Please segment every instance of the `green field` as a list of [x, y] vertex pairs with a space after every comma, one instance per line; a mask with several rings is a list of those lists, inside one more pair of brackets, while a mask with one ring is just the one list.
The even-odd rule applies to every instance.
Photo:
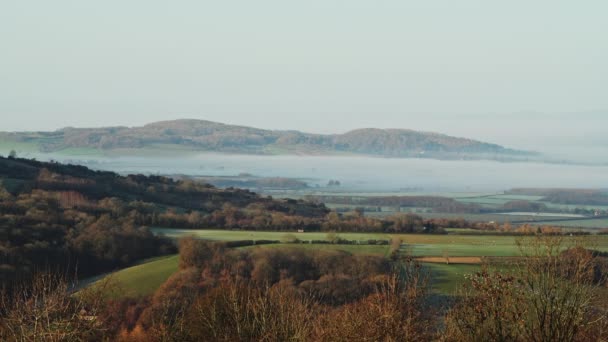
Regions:
[[425, 268], [430, 272], [431, 278], [431, 289], [435, 292], [447, 295], [455, 294], [458, 289], [465, 283], [467, 274], [471, 274], [480, 270], [482, 266], [478, 265], [456, 264], [436, 264], [426, 263]]
[[[386, 196], [436, 196], [450, 198], [463, 203], [474, 204], [486, 209], [490, 213], [477, 214], [449, 213], [433, 212], [433, 208], [410, 208], [404, 207], [400, 208], [383, 206], [381, 212], [366, 212], [366, 216], [382, 218], [402, 213], [413, 213], [429, 219], [438, 218], [462, 218], [471, 222], [524, 223], [553, 225], [550, 221], [564, 219], [560, 214], [551, 214], [550, 211], [559, 211], [563, 214], [573, 213], [575, 209], [600, 210], [608, 210], [608, 206], [580, 204], [559, 204], [543, 201], [544, 196], [503, 194], [499, 193], [430, 193], [408, 192], [381, 193], [333, 192], [325, 192], [321, 191], [310, 193], [315, 195], [365, 197]], [[503, 205], [512, 201], [527, 201], [544, 205], [547, 212], [543, 217], [533, 212], [520, 215], [507, 215], [503, 213]], [[603, 228], [608, 226], [605, 222], [574, 222], [563, 221], [554, 223], [556, 226], [574, 228]], [[349, 205], [332, 203], [330, 198], [326, 204], [329, 208], [351, 210], [360, 206], [355, 204]], [[299, 192], [286, 192], [282, 197], [298, 196]]]
[[543, 221], [537, 223], [539, 224], [563, 227], [590, 228], [608, 228], [608, 218], [602, 218], [600, 219], [573, 220], [561, 221]]
[[152, 259], [144, 263], [115, 272], [108, 276], [111, 285], [117, 288], [111, 288], [111, 295], [121, 297], [135, 297], [149, 295], [153, 293], [178, 269], [179, 255], [173, 255], [171, 256], [163, 257]]
[[437, 219], [441, 218], [452, 219], [459, 219], [461, 218], [471, 222], [489, 222], [504, 223], [508, 222], [512, 223], [517, 222], [525, 222], [536, 225], [536, 224], [540, 224], [548, 220], [563, 220], [565, 217], [558, 214], [545, 216], [540, 216], [532, 214], [528, 215], [511, 215], [498, 213], [488, 214], [469, 214], [447, 213], [418, 213], [419, 216], [428, 219]]
[[512, 199], [508, 199], [492, 197], [480, 197], [476, 198], [456, 198], [456, 200], [462, 202], [466, 203], [483, 204], [489, 204], [495, 206], [501, 206], [506, 203], [512, 201]]
[[[154, 259], [142, 264], [118, 271], [110, 275], [110, 281], [116, 288], [111, 292], [114, 297], [134, 297], [150, 295], [164, 283], [178, 268], [179, 257], [176, 255]], [[480, 270], [480, 265], [450, 264], [429, 264], [424, 264], [426, 269], [430, 272], [432, 289], [438, 293], [450, 295], [465, 282], [464, 275]], [[295, 245], [295, 248], [329, 250], [341, 250], [357, 254], [384, 256], [388, 254], [388, 246], [355, 246], [333, 245]], [[277, 248], [285, 245], [267, 245], [247, 248]]]
[[[490, 235], [464, 235], [450, 234], [446, 235], [416, 234], [351, 233], [337, 233], [342, 239], [364, 241], [369, 239], [388, 240], [395, 238], [401, 239], [404, 252], [414, 256], [443, 256], [446, 252], [450, 256], [519, 256], [519, 251], [515, 243], [516, 237], [512, 236]], [[158, 234], [164, 234], [169, 237], [176, 238], [187, 236], [192, 236], [203, 239], [215, 241], [260, 240], [280, 240], [287, 235], [294, 236], [303, 241], [316, 240], [326, 240], [327, 234], [319, 232], [302, 233], [274, 232], [232, 231], [222, 230], [207, 230], [199, 229], [195, 230], [179, 229], [153, 228], [152, 231]], [[598, 245], [594, 248], [604, 251], [608, 251], [608, 236], [593, 236], [593, 242]], [[366, 248], [370, 246], [347, 245], [351, 248]], [[312, 245], [316, 246], [327, 246], [325, 245]]]
[[[516, 238], [512, 236], [447, 235], [395, 234], [342, 233], [340, 237], [350, 240], [380, 239], [385, 240], [395, 237], [402, 239], [403, 243], [401, 250], [402, 255], [443, 257], [446, 253], [449, 257], [468, 256], [487, 256], [500, 257], [519, 256], [520, 252], [515, 242]], [[178, 255], [155, 259], [114, 273], [110, 277], [118, 286], [120, 296], [138, 296], [151, 294], [178, 269]], [[287, 234], [296, 236], [302, 240], [325, 240], [326, 233], [299, 233], [210, 230], [179, 230], [156, 228], [155, 233], [164, 233], [174, 238], [191, 235], [204, 239], [216, 241], [229, 241], [253, 239], [279, 240]], [[479, 270], [480, 265], [452, 264], [425, 264], [431, 273], [433, 290], [442, 294], [452, 294], [465, 280], [464, 275]], [[328, 244], [280, 244], [244, 247], [248, 248], [273, 248], [288, 247], [312, 250], [341, 250], [352, 254], [388, 256], [390, 249], [387, 245], [350, 245]], [[594, 249], [608, 252], [608, 236], [593, 236], [591, 243]]]
[[[301, 240], [325, 240], [328, 233], [318, 232], [312, 232], [300, 233], [294, 232], [254, 231], [199, 229], [181, 229], [159, 228], [150, 228], [156, 234], [161, 234], [173, 238], [177, 238], [185, 236], [192, 236], [203, 239], [218, 241], [256, 240], [280, 240], [284, 237], [288, 236], [294, 236]], [[339, 237], [349, 240], [390, 239], [391, 235], [379, 233], [338, 233]]]
[[355, 255], [368, 255], [389, 257], [390, 252], [390, 248], [386, 245], [344, 245], [322, 244], [275, 244], [271, 245], [244, 247], [248, 249], [255, 248], [285, 248], [283, 247], [298, 248], [308, 250], [337, 250], [346, 252]]
[[[157, 289], [178, 269], [179, 257], [177, 254], [172, 256], [162, 257], [149, 260], [141, 264], [127, 268], [113, 273], [104, 279], [109, 280], [111, 287], [110, 295], [120, 297], [134, 297], [150, 295]], [[286, 244], [278, 244], [276, 245], [270, 245], [246, 247], [247, 248], [273, 248], [289, 246], [296, 248], [322, 250], [339, 250], [348, 252], [354, 254], [384, 256], [388, 256], [389, 250], [389, 246], [363, 246], [341, 245], [308, 245]], [[101, 284], [100, 280], [95, 284]]]
[[61, 157], [75, 157], [80, 156], [92, 158], [95, 157], [99, 157], [104, 155], [103, 151], [99, 149], [87, 148], [68, 148], [52, 153]]
[[38, 143], [34, 142], [19, 142], [10, 140], [0, 137], [0, 155], [7, 156], [11, 150], [15, 150], [18, 156], [23, 154], [34, 153], [39, 153]]

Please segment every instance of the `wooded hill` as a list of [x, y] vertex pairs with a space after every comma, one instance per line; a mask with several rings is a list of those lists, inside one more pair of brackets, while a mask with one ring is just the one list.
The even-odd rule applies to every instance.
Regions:
[[160, 225], [171, 227], [234, 227], [255, 225], [266, 228], [272, 223], [286, 227], [319, 224], [328, 212], [324, 205], [294, 200], [274, 200], [245, 190], [233, 189], [218, 189], [209, 185], [187, 181], [177, 181], [164, 177], [136, 175], [124, 177], [111, 172], [93, 171], [81, 166], [41, 162], [32, 160], [0, 157], [0, 287], [25, 278], [38, 271], [66, 272], [80, 276], [96, 274], [125, 266], [142, 259], [175, 252], [174, 242], [153, 235], [145, 226]]
[[328, 210], [324, 204], [304, 200], [276, 199], [259, 195], [250, 191], [232, 188], [220, 189], [207, 184], [186, 180], [176, 180], [164, 177], [137, 175], [121, 176], [112, 172], [94, 171], [82, 166], [13, 158], [0, 157], [0, 287], [20, 278], [26, 278], [38, 270], [54, 269], [72, 274], [77, 270], [80, 276], [95, 274], [126, 266], [142, 259], [173, 252], [176, 248], [171, 241], [154, 235], [145, 227], [235, 229], [295, 232], [299, 230], [337, 232], [395, 232], [444, 233], [443, 227], [456, 227], [460, 223], [437, 220], [431, 221], [412, 215], [402, 215], [383, 220], [366, 217], [359, 211], [343, 215]]
[[105, 150], [155, 148], [173, 148], [177, 147], [188, 150], [256, 154], [329, 154], [344, 153], [396, 157], [417, 157], [447, 159], [524, 157], [534, 155], [534, 153], [510, 149], [497, 145], [464, 138], [459, 138], [441, 134], [402, 129], [360, 129], [341, 134], [326, 135], [305, 133], [297, 131], [276, 131], [224, 124], [200, 120], [175, 120], [152, 123], [141, 127], [67, 128], [52, 132], [40, 132], [0, 133], [0, 138], [6, 141], [36, 144], [41, 152], [55, 152], [70, 148], [87, 148]]

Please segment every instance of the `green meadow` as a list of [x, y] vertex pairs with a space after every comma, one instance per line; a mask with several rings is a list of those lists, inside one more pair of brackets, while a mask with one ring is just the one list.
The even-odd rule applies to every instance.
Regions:
[[[177, 271], [179, 262], [179, 255], [171, 255], [152, 259], [140, 264], [115, 272], [103, 279], [109, 283], [109, 295], [113, 297], [136, 297], [150, 295], [154, 293], [171, 275]], [[101, 285], [104, 281], [99, 281], [93, 284]]]
[[[520, 255], [514, 236], [453, 235], [387, 234], [342, 233], [338, 236], [344, 239], [361, 241], [370, 239], [383, 240], [398, 238], [402, 240], [401, 254], [417, 257], [484, 257], [511, 257]], [[120, 296], [143, 296], [151, 294], [178, 269], [179, 258], [176, 254], [172, 256], [153, 259], [141, 264], [118, 271], [110, 275], [112, 281], [119, 289], [115, 292]], [[315, 232], [308, 233], [266, 232], [212, 230], [180, 230], [155, 228], [154, 233], [162, 233], [173, 238], [189, 236], [216, 241], [259, 240], [282, 240], [286, 235], [295, 236], [304, 241], [326, 239], [327, 234]], [[453, 294], [465, 282], [465, 275], [479, 270], [481, 265], [473, 264], [423, 263], [431, 274], [433, 291], [443, 294]], [[390, 247], [386, 245], [355, 245], [295, 243], [282, 243], [278, 244], [243, 247], [244, 248], [279, 248], [283, 247], [300, 248], [310, 250], [339, 250], [354, 254], [383, 256], [387, 257], [390, 253]], [[608, 236], [593, 236], [592, 248], [603, 251], [608, 251]], [[566, 241], [572, 237], [565, 237]]]

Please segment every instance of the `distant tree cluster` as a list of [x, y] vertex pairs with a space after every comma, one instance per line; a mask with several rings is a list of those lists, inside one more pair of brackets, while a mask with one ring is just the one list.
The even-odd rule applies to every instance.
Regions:
[[383, 257], [356, 256], [336, 251], [313, 252], [295, 248], [263, 249], [241, 251], [226, 249], [217, 244], [188, 239], [180, 242], [180, 271], [172, 276], [150, 299], [143, 310], [134, 311], [138, 304], [132, 303], [126, 307], [121, 305], [123, 314], [138, 312], [137, 316], [125, 319], [115, 313], [112, 329], [123, 341], [131, 341], [135, 337], [147, 340], [219, 340], [223, 341], [262, 340], [331, 341], [361, 337], [371, 340], [393, 340], [408, 336], [417, 340], [431, 338], [430, 312], [425, 300], [427, 275], [410, 260], [397, 268]]
[[341, 186], [341, 182], [338, 180], [329, 180], [327, 184], [328, 187], [337, 187]]
[[10, 285], [35, 273], [45, 270], [52, 270], [58, 272], [77, 273], [82, 276], [95, 274], [130, 264], [141, 259], [168, 253], [174, 250], [173, 242], [155, 236], [147, 229], [135, 224], [132, 215], [116, 216], [99, 210], [94, 207], [80, 206], [86, 201], [70, 192], [50, 192], [38, 190], [14, 196], [1, 189], [0, 201], [0, 285]]
[[543, 203], [534, 202], [523, 200], [518, 200], [514, 201], [510, 201], [504, 204], [503, 205], [502, 209], [506, 211], [512, 211], [533, 212], [544, 212], [548, 210], [548, 207]]
[[432, 208], [433, 211], [445, 213], [479, 213], [483, 211], [482, 207], [476, 204], [462, 203], [451, 198], [432, 196], [380, 196], [368, 197], [346, 196], [335, 196], [309, 196], [305, 199], [326, 203], [330, 203], [348, 205], [381, 207], [385, 206], [389, 207]]
[[508, 192], [510, 194], [522, 195], [543, 196], [543, 201], [560, 204], [582, 204], [602, 206], [608, 205], [608, 191], [597, 189], [574, 189], [530, 188], [521, 188], [519, 189], [513, 189]]

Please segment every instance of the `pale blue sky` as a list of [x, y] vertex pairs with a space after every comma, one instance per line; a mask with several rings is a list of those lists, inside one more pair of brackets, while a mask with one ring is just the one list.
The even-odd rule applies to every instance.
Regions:
[[[153, 121], [177, 118], [196, 118], [278, 129], [298, 129], [316, 132], [338, 132], [357, 127], [402, 127], [468, 135], [500, 142], [504, 129], [516, 130], [530, 118], [529, 134], [541, 126], [576, 127], [575, 135], [583, 136], [588, 129], [594, 130], [608, 116], [608, 1], [515, 0], [505, 1], [479, 0], [367, 0], [148, 1], [18, 0], [0, 2], [0, 130], [48, 130], [66, 126], [138, 125]], [[494, 120], [477, 121], [481, 117], [500, 118], [503, 127], [492, 127]], [[587, 115], [593, 118], [593, 124], [571, 125]], [[516, 123], [505, 119], [516, 113]], [[470, 126], [482, 121], [480, 128]]]

